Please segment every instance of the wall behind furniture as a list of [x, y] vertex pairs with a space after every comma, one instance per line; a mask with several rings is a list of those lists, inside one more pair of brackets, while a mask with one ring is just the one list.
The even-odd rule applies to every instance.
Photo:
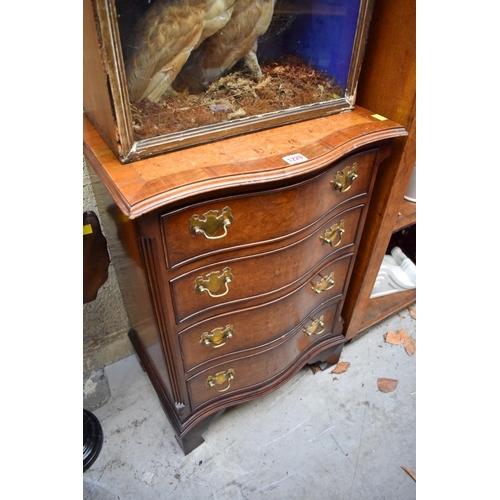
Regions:
[[[108, 279], [99, 290], [95, 300], [83, 305], [83, 385], [84, 407], [90, 410], [96, 409], [109, 399], [109, 389], [103, 368], [121, 359], [130, 355], [134, 352], [128, 337], [129, 324], [112, 261], [108, 270]], [[100, 218], [91, 183], [85, 159], [83, 159], [83, 211], [93, 211]]]

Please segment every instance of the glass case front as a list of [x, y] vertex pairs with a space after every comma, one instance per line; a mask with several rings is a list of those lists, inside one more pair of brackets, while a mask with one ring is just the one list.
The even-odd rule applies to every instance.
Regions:
[[125, 83], [120, 91], [134, 144], [135, 155], [144, 156], [266, 128], [352, 109], [371, 9], [372, 0], [94, 0], [108, 3], [115, 20], [114, 46], [119, 46], [117, 68], [122, 71]]

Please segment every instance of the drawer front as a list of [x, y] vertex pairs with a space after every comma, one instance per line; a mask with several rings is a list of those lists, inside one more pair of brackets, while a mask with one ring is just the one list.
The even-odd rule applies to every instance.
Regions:
[[224, 399], [231, 396], [238, 391], [251, 389], [271, 380], [285, 370], [296, 360], [299, 355], [312, 345], [326, 338], [332, 332], [334, 322], [337, 316], [339, 301], [317, 311], [314, 319], [307, 318], [302, 324], [291, 333], [289, 337], [277, 345], [271, 344], [268, 349], [254, 355], [250, 354], [239, 358], [224, 362], [206, 369], [187, 381], [192, 408], [197, 408], [201, 405], [210, 401]]
[[351, 156], [336, 164], [327, 171], [311, 179], [288, 187], [255, 194], [227, 198], [193, 206], [162, 216], [163, 242], [167, 259], [167, 266], [171, 268], [191, 260], [201, 258], [212, 253], [231, 248], [250, 246], [260, 242], [265, 242], [287, 237], [309, 226], [339, 205], [356, 197], [362, 197], [368, 193], [378, 149], [370, 151]]
[[[181, 350], [186, 373], [204, 363], [213, 363], [222, 358], [277, 342], [307, 318], [312, 322], [322, 314], [315, 311], [324, 306], [325, 301], [339, 300], [344, 291], [343, 285], [352, 259], [352, 253], [341, 257], [321, 271], [322, 275], [327, 276], [333, 272], [337, 285], [320, 293], [313, 290], [313, 285], [308, 282], [284, 297], [262, 305], [245, 310], [236, 311], [201, 322], [180, 333]], [[326, 331], [331, 323], [325, 319]]]
[[289, 286], [305, 277], [314, 267], [337, 251], [352, 246], [355, 242], [363, 206], [359, 205], [339, 214], [312, 233], [288, 247], [249, 257], [224, 261], [218, 264], [195, 270], [172, 280], [171, 283], [174, 308], [178, 324], [192, 316], [210, 311], [228, 303], [262, 296]]

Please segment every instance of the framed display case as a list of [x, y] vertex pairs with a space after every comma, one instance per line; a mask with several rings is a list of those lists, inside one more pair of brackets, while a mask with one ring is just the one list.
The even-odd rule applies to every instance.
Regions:
[[374, 0], [84, 0], [84, 108], [85, 114], [121, 162], [126, 163], [177, 149], [350, 110], [354, 107], [358, 79]]

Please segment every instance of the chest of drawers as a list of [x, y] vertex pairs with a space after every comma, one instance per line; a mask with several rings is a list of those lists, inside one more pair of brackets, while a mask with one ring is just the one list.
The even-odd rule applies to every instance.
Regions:
[[337, 363], [345, 339], [342, 333], [342, 307], [367, 213], [375, 174], [382, 160], [389, 154], [391, 138], [407, 134], [403, 128], [390, 120], [382, 120], [360, 107], [351, 112], [313, 120], [121, 165], [89, 122], [84, 119], [84, 148], [104, 229], [130, 321], [130, 336], [143, 367], [149, 376], [182, 449], [187, 454], [203, 442], [202, 433], [213, 418], [228, 407], [262, 396], [287, 382], [303, 365], [318, 362]]

